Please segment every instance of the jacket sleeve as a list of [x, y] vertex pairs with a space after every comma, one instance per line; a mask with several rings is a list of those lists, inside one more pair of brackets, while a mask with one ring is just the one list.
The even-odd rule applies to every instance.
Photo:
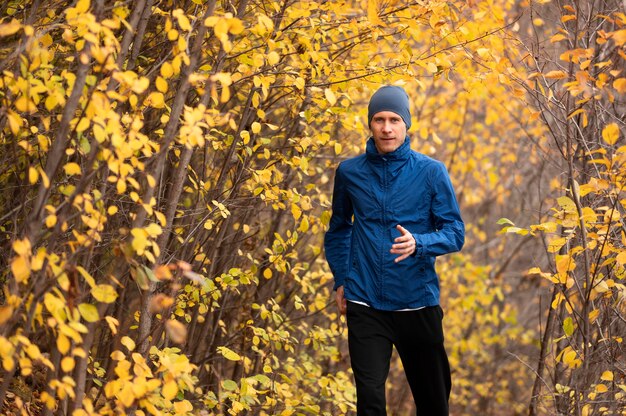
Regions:
[[328, 230], [325, 235], [324, 242], [324, 248], [326, 259], [333, 274], [334, 278], [334, 290], [343, 285], [349, 270], [349, 262], [353, 221], [353, 207], [346, 188], [346, 184], [342, 172], [341, 165], [338, 166], [335, 176], [332, 203], [332, 213]]
[[436, 230], [435, 232], [420, 234], [413, 234], [416, 241], [416, 256], [437, 256], [458, 251], [463, 247], [465, 236], [465, 228], [456, 198], [455, 193], [445, 166], [441, 163], [437, 163], [436, 168], [432, 174], [430, 184], [433, 195], [431, 206], [431, 218], [433, 218]]

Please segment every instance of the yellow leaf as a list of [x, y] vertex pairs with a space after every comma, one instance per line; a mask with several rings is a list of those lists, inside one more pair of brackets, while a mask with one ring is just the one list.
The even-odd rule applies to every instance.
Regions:
[[240, 136], [243, 140], [244, 145], [246, 145], [249, 143], [250, 139], [250, 134], [247, 130], [243, 130], [240, 132]]
[[31, 344], [29, 344], [25, 349], [25, 351], [29, 357], [30, 358], [34, 360], [40, 359], [41, 357], [41, 352], [37, 345]]
[[187, 400], [184, 400], [180, 401], [175, 401], [174, 406], [175, 414], [187, 414], [193, 410], [193, 405]]
[[36, 107], [32, 100], [31, 100], [27, 97], [23, 95], [22, 95], [14, 101], [14, 104], [16, 109], [21, 112], [26, 112], [33, 113], [36, 111]]
[[41, 181], [43, 184], [44, 188], [50, 188], [50, 180], [46, 174], [40, 166], [37, 170], [38, 171], [40, 176], [41, 176]]
[[217, 351], [223, 356], [227, 359], [233, 361], [237, 361], [241, 360], [241, 356], [239, 354], [224, 346], [225, 347], [218, 347]]
[[131, 230], [131, 234], [133, 237], [131, 244], [132, 247], [138, 255], [142, 255], [145, 252], [146, 248], [149, 244], [148, 238], [148, 234], [145, 229], [138, 228], [134, 228]]
[[265, 58], [263, 54], [258, 53], [253, 55], [253, 65], [256, 67], [261, 67], [264, 63]]
[[147, 389], [148, 385], [147, 384], [142, 377], [138, 382], [133, 383], [133, 394], [137, 397], [139, 398], [145, 396], [146, 392], [148, 391]]
[[31, 166], [30, 165], [28, 174], [29, 180], [29, 182], [31, 185], [36, 183], [39, 177], [39, 174], [37, 170]]
[[134, 93], [140, 94], [142, 93], [149, 87], [150, 83], [149, 79], [146, 77], [141, 77], [136, 80], [133, 83], [131, 88]]
[[77, 163], [71, 162], [64, 165], [64, 169], [66, 174], [71, 176], [72, 175], [80, 174], [81, 170], [80, 166]]
[[608, 389], [606, 385], [602, 384], [599, 384], [595, 386], [595, 391], [598, 393], [603, 393], [608, 391]]
[[0, 37], [9, 36], [15, 34], [21, 27], [21, 25], [19, 21], [15, 19], [12, 19], [11, 22], [7, 23], [0, 24]]
[[119, 321], [116, 319], [110, 316], [106, 316], [105, 319], [108, 325], [110, 330], [113, 335], [117, 334], [117, 328], [119, 325]]
[[125, 407], [130, 407], [133, 403], [135, 399], [135, 397], [133, 393], [132, 384], [130, 383], [125, 383], [122, 388], [121, 391], [118, 392], [117, 396]]
[[125, 180], [120, 178], [117, 182], [116, 185], [116, 189], [118, 193], [118, 194], [122, 194], [126, 191], [127, 187], [126, 181]]
[[228, 24], [226, 20], [222, 18], [217, 21], [217, 22], [213, 28], [215, 36], [221, 41], [224, 47], [229, 44], [228, 35]]
[[158, 75], [155, 81], [156, 87], [159, 92], [163, 93], [167, 92], [168, 88], [168, 84], [166, 80], [163, 77], [159, 76]]
[[24, 239], [19, 239], [15, 241], [14, 242], [12, 246], [12, 247], [16, 254], [17, 254], [21, 256], [26, 256], [31, 254], [31, 244], [27, 237]]
[[570, 198], [566, 196], [562, 196], [558, 198], [557, 197], [557, 202], [561, 208], [562, 208], [567, 212], [575, 212], [576, 210], [576, 205], [574, 201]]
[[241, 34], [245, 29], [245, 27], [240, 19], [236, 18], [232, 18], [228, 20], [229, 30], [229, 32], [234, 35]]
[[338, 142], [334, 144], [334, 150], [336, 155], [338, 155], [340, 154], [342, 150], [342, 146], [341, 143]]
[[82, 14], [88, 11], [90, 6], [90, 0], [79, 0], [76, 5], [75, 8], [77, 14]]
[[575, 351], [571, 349], [568, 350], [568, 351], [564, 353], [562, 358], [562, 362], [572, 368], [575, 366], [576, 360], [577, 355]]
[[57, 348], [61, 354], [65, 354], [69, 351], [70, 345], [69, 339], [64, 335], [65, 334], [59, 333], [56, 339], [56, 342]]
[[382, 25], [383, 23], [381, 19], [379, 18], [378, 9], [378, 1], [376, 0], [368, 0], [367, 5], [367, 17], [369, 21], [372, 25]]
[[613, 381], [614, 377], [614, 376], [613, 372], [609, 371], [604, 371], [601, 377], [601, 380], [606, 381]]
[[330, 103], [331, 106], [334, 106], [337, 101], [336, 95], [334, 93], [330, 88], [326, 88], [324, 92], [325, 92], [325, 96], [326, 100]]
[[568, 120], [574, 117], [579, 114], [584, 113], [585, 113], [586, 110], [583, 108], [579, 108], [571, 113], [567, 118]]
[[75, 366], [75, 361], [73, 357], [64, 357], [61, 362], [61, 367], [63, 371], [67, 373], [73, 370]]
[[590, 223], [595, 223], [597, 220], [597, 215], [594, 210], [590, 207], [584, 207], [582, 211], [583, 213], [583, 219], [586, 221]]
[[625, 265], [626, 263], [626, 249], [625, 251], [621, 251], [616, 257], [616, 261], [621, 265]]
[[575, 260], [569, 255], [557, 255], [555, 260], [557, 272], [560, 273], [565, 273], [574, 270], [576, 266]]
[[177, 320], [169, 319], [165, 325], [166, 332], [169, 338], [175, 343], [181, 344], [185, 342], [187, 337], [187, 330], [186, 326]]
[[[480, 58], [485, 59], [489, 58], [491, 53], [489, 49], [487, 48], [478, 48], [476, 51]], [[436, 64], [435, 67], [436, 69]]]
[[0, 325], [2, 325], [8, 321], [12, 315], [14, 310], [12, 306], [8, 305], [9, 306], [0, 306]]
[[178, 392], [178, 388], [177, 384], [175, 380], [168, 380], [163, 386], [162, 392], [163, 396], [166, 400], [173, 400], [176, 396]]
[[87, 118], [84, 117], [80, 119], [75, 129], [77, 131], [76, 132], [80, 133], [86, 130], [90, 125], [90, 120]]
[[181, 9], [178, 9], [173, 12], [173, 16], [177, 17], [179, 26], [182, 30], [186, 31], [190, 31], [192, 29], [191, 24], [188, 18]]
[[13, 274], [17, 283], [24, 283], [27, 281], [30, 274], [30, 267], [26, 259], [21, 256], [16, 256], [11, 263], [11, 271]]
[[110, 303], [114, 302], [117, 298], [118, 294], [112, 286], [107, 284], [99, 284], [91, 289], [91, 293], [97, 301], [105, 303]]
[[95, 305], [84, 303], [78, 304], [78, 309], [81, 316], [88, 322], [95, 322], [99, 320], [99, 315], [97, 307]]
[[15, 135], [18, 133], [23, 123], [23, 121], [21, 117], [15, 112], [11, 110], [7, 110], [6, 114], [9, 123], [9, 127], [12, 133]]
[[207, 18], [206, 18], [204, 22], [204, 25], [208, 27], [213, 27], [216, 25], [220, 18], [216, 16], [211, 16]]
[[135, 349], [136, 345], [134, 341], [134, 340], [127, 336], [123, 336], [120, 342], [123, 345], [131, 352]]
[[271, 269], [267, 268], [263, 271], [263, 274], [264, 278], [269, 279], [272, 277], [272, 273]]
[[84, 279], [88, 283], [90, 287], [94, 287], [96, 284], [94, 279], [89, 273], [88, 271], [81, 266], [77, 266], [76, 268]]
[[146, 100], [145, 104], [153, 107], [154, 108], [164, 108], [165, 106], [164, 96], [163, 93], [159, 92], [152, 92], [146, 99]]
[[166, 79], [171, 77], [174, 73], [174, 69], [171, 63], [167, 62], [164, 62], [161, 67], [160, 69], [160, 73], [162, 77]]
[[256, 27], [256, 30], [260, 33], [258, 34], [263, 35], [267, 33], [272, 31], [274, 28], [274, 21], [268, 16], [262, 13], [258, 13], [257, 16], [258, 23]]
[[261, 130], [261, 124], [257, 122], [253, 122], [251, 126], [251, 131], [255, 134], [259, 133]]
[[299, 227], [298, 228], [298, 232], [305, 233], [308, 231], [310, 226], [309, 221], [307, 216], [304, 216]]
[[615, 123], [609, 123], [602, 131], [602, 136], [604, 140], [607, 144], [612, 145], [616, 143], [619, 138], [620, 132], [619, 126]]
[[270, 65], [276, 65], [280, 60], [280, 55], [275, 51], [273, 51], [269, 53], [267, 57], [267, 60]]
[[293, 216], [295, 220], [298, 220], [302, 214], [302, 209], [298, 206], [295, 204], [293, 204], [291, 208], [291, 211]]
[[158, 224], [154, 223], [150, 223], [149, 225], [145, 227], [145, 229], [149, 236], [154, 237], [158, 236], [158, 235], [162, 234], [162, 229]]
[[87, 358], [87, 353], [84, 349], [79, 347], [76, 347], [72, 349], [72, 355], [75, 356], [83, 358]]
[[548, 244], [548, 252], [553, 253], [555, 253], [559, 251], [567, 241], [566, 238], [556, 238], [551, 240]]
[[617, 78], [613, 83], [613, 88], [621, 94], [626, 94], [626, 78]]

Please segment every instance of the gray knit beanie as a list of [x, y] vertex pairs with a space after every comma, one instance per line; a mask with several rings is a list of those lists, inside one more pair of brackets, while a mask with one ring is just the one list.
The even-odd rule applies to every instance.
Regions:
[[370, 126], [373, 116], [377, 113], [383, 111], [390, 111], [399, 115], [403, 120], [406, 125], [407, 131], [411, 126], [411, 119], [409, 107], [409, 99], [407, 94], [403, 88], [398, 86], [383, 86], [376, 91], [371, 98], [368, 107], [368, 126]]

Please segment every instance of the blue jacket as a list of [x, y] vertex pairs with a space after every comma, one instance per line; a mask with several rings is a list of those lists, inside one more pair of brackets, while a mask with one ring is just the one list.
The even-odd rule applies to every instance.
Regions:
[[[396, 310], [439, 305], [439, 280], [435, 270], [435, 257], [460, 250], [464, 243], [464, 227], [455, 194], [446, 169], [442, 163], [410, 149], [410, 141], [408, 136], [399, 148], [389, 154], [378, 154], [372, 138], [368, 140], [366, 153], [342, 162], [336, 170], [332, 205], [332, 215], [324, 243], [325, 255], [335, 279], [334, 289], [343, 285], [346, 299], [365, 303], [374, 308], [384, 310]], [[395, 264], [396, 254], [389, 253], [394, 240], [400, 234], [395, 227], [399, 224], [410, 231], [416, 240], [416, 253]]]

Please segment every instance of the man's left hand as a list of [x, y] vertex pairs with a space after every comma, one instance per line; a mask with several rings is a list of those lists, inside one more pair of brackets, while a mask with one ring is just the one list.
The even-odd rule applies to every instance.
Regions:
[[401, 225], [397, 225], [396, 228], [402, 234], [395, 239], [390, 252], [399, 255], [394, 261], [397, 263], [405, 259], [414, 253], [416, 249], [416, 243], [415, 239], [411, 233], [403, 227]]

